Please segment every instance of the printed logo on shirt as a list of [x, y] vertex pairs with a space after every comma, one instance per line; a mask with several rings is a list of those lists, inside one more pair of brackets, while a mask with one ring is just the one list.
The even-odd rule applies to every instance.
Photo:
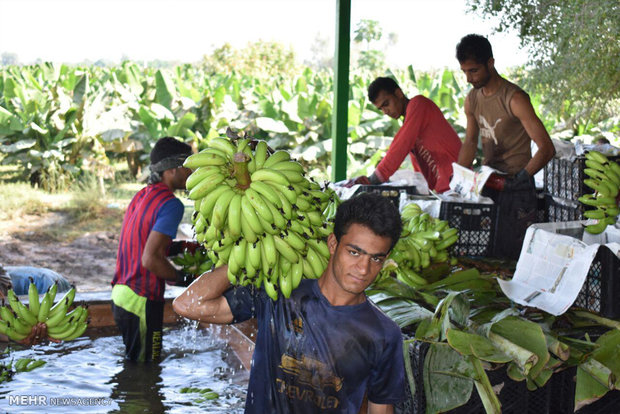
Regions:
[[481, 131], [480, 131], [482, 139], [492, 139], [497, 146], [499, 144], [495, 135], [495, 129], [498, 123], [501, 122], [501, 118], [498, 118], [492, 127], [486, 119], [485, 119], [483, 115], [480, 115], [479, 125], [481, 125]]
[[291, 321], [291, 323], [289, 327], [289, 331], [293, 331], [298, 334], [303, 334], [303, 320], [300, 318], [296, 318]]
[[283, 354], [281, 358], [281, 362], [279, 366], [283, 371], [296, 377], [300, 384], [308, 385], [317, 389], [322, 389], [326, 387], [332, 387], [335, 391], [339, 391], [342, 387], [343, 383], [342, 379], [334, 374], [325, 363], [315, 359], [304, 356], [300, 360], [288, 355]]
[[418, 164], [420, 164], [420, 158], [427, 166], [429, 171], [435, 179], [435, 184], [438, 180], [439, 176], [439, 171], [438, 166], [434, 159], [432, 155], [427, 148], [423, 147], [419, 139], [415, 144], [415, 151], [414, 155], [416, 155], [416, 159], [418, 160]]
[[286, 394], [288, 398], [305, 402], [311, 402], [321, 409], [331, 409], [336, 408], [340, 405], [339, 400], [336, 396], [328, 395], [327, 388], [332, 388], [337, 392], [341, 390], [343, 385], [342, 378], [338, 377], [323, 362], [304, 356], [300, 359], [284, 354], [281, 358], [281, 363], [279, 366], [284, 372], [295, 377], [288, 382], [280, 378], [276, 378], [277, 389], [279, 393]]

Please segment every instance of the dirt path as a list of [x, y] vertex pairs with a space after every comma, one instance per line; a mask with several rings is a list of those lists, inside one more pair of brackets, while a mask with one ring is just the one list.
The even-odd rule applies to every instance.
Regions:
[[118, 242], [118, 235], [116, 231], [101, 231], [85, 234], [70, 242], [59, 242], [38, 230], [45, 226], [55, 224], [64, 220], [63, 216], [57, 213], [49, 213], [43, 216], [25, 216], [19, 219], [0, 223], [0, 263], [13, 266], [22, 265], [45, 267], [53, 270], [61, 274], [68, 280], [75, 285], [79, 292], [109, 290], [112, 277], [114, 272]]

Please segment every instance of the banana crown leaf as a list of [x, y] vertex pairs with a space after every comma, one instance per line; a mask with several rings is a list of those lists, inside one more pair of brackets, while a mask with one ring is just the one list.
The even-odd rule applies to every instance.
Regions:
[[430, 297], [427, 295], [423, 295], [411, 287], [391, 277], [385, 277], [377, 280], [365, 291], [368, 296], [378, 292], [385, 292], [394, 296], [413, 300], [422, 304], [426, 304], [433, 307], [437, 304], [435, 297]]
[[550, 358], [544, 333], [538, 324], [524, 319], [512, 316], [508, 316], [493, 324], [491, 328], [492, 332], [525, 349], [533, 353], [537, 356], [537, 360], [531, 368], [528, 374], [529, 379], [535, 379], [542, 371]]
[[398, 324], [401, 329], [405, 327], [419, 322], [425, 319], [431, 318], [433, 314], [432, 312], [413, 301], [400, 298], [384, 298], [378, 302], [374, 300], [379, 296], [375, 295], [369, 297], [384, 313]]
[[610, 369], [616, 379], [616, 386], [620, 387], [619, 380], [620, 382], [620, 358], [618, 358], [620, 347], [620, 330], [614, 329], [601, 336], [596, 342], [599, 347], [592, 352], [592, 357], [606, 367]]
[[467, 356], [471, 356], [472, 355], [479, 359], [494, 363], [504, 363], [512, 361], [512, 357], [508, 356], [495, 346], [488, 338], [475, 334], [462, 331], [455, 329], [449, 329], [447, 332], [447, 338], [449, 345], [461, 354]]
[[467, 325], [469, 312], [470, 307], [466, 295], [461, 292], [449, 292], [447, 296], [441, 300], [434, 313], [433, 319], [440, 328], [441, 332], [440, 337], [442, 340], [446, 338], [446, 331], [452, 327], [452, 321], [461, 326]]
[[609, 390], [609, 388], [603, 385], [587, 372], [580, 367], [577, 370], [575, 393], [575, 411], [597, 400], [606, 394]]
[[424, 286], [424, 289], [429, 290], [445, 289], [449, 289], [451, 285], [458, 283], [474, 281], [482, 278], [478, 270], [474, 268], [465, 270], [457, 271], [438, 281]]
[[473, 387], [472, 378], [476, 377], [475, 371], [468, 359], [451, 348], [447, 343], [432, 343], [425, 357], [423, 370], [424, 390], [426, 398], [426, 412], [444, 412], [463, 405], [469, 400]]

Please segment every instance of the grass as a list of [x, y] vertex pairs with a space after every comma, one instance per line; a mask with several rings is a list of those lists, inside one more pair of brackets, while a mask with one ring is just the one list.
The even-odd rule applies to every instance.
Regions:
[[[71, 190], [52, 194], [33, 187], [28, 183], [14, 179], [3, 180], [9, 176], [13, 176], [14, 170], [0, 165], [0, 233], [5, 232], [14, 233], [17, 237], [48, 241], [70, 241], [86, 233], [104, 231], [119, 233], [125, 209], [137, 191], [144, 187], [144, 183], [132, 182], [105, 182], [103, 193], [95, 176], [86, 176], [71, 184]], [[189, 222], [193, 208], [193, 201], [177, 194], [186, 207], [183, 222]], [[50, 212], [54, 219], [49, 221]]]

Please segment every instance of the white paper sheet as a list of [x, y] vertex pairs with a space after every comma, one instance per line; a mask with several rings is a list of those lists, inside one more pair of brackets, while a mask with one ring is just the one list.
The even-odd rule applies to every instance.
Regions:
[[554, 315], [561, 315], [574, 303], [585, 281], [593, 260], [600, 246], [605, 245], [620, 257], [620, 244], [616, 242], [620, 237], [620, 230], [611, 226], [594, 240], [584, 233], [583, 240], [574, 236], [574, 234], [581, 234], [584, 222], [541, 223], [533, 225], [528, 228], [515, 273], [511, 281], [498, 280], [501, 288], [508, 298], [521, 305], [536, 307]]

